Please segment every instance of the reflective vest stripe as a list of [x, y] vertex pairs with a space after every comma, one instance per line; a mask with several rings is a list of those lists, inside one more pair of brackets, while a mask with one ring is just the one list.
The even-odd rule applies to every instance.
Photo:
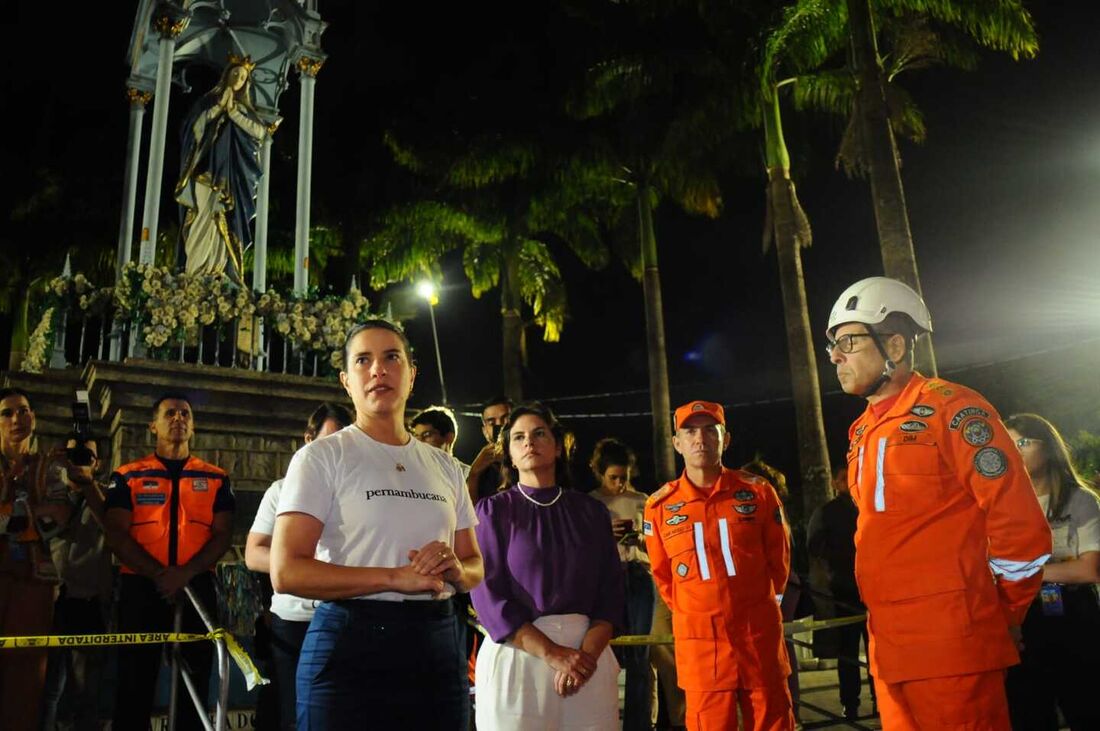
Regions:
[[723, 518], [719, 520], [719, 530], [721, 541], [721, 545], [727, 576], [735, 576], [736, 572], [730, 548], [730, 540], [727, 519]]
[[993, 573], [1010, 581], [1017, 581], [1031, 576], [1038, 572], [1051, 556], [1050, 554], [1045, 554], [1031, 561], [1018, 561], [1006, 559], [990, 558], [988, 562]]
[[874, 504], [876, 512], [883, 512], [886, 510], [885, 497], [884, 462], [887, 438], [882, 436], [878, 441], [878, 447], [876, 463], [876, 479], [874, 497]]
[[711, 576], [706, 551], [703, 530], [703, 524], [700, 522], [695, 522], [693, 526], [694, 530], [694, 539], [700, 574], [703, 581], [710, 580]]

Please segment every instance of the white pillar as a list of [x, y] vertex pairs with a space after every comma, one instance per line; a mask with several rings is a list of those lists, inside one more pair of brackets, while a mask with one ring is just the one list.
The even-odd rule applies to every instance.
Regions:
[[[253, 291], [261, 293], [267, 290], [266, 279], [269, 204], [272, 136], [268, 134], [263, 141], [261, 149], [261, 163], [262, 169], [257, 196], [254, 249], [253, 272]], [[268, 130], [273, 132], [275, 125], [270, 125]]]
[[296, 64], [300, 73], [301, 94], [300, 111], [296, 222], [295, 231], [295, 249], [294, 292], [300, 294], [305, 293], [309, 285], [309, 244], [312, 150], [314, 93], [316, 76], [323, 63], [323, 59], [302, 56]]
[[130, 262], [132, 254], [133, 228], [135, 214], [138, 171], [142, 127], [145, 105], [152, 96], [150, 92], [132, 88], [127, 88], [127, 97], [130, 104], [129, 127], [126, 150], [126, 161], [122, 196], [123, 208], [120, 226], [116, 264], [116, 284], [120, 281], [123, 268]]
[[166, 131], [167, 127], [171, 77], [176, 38], [181, 34], [188, 21], [187, 17], [176, 20], [166, 15], [158, 18], [153, 22], [153, 27], [160, 34], [158, 66], [144, 204], [139, 263], [152, 264], [155, 257]]

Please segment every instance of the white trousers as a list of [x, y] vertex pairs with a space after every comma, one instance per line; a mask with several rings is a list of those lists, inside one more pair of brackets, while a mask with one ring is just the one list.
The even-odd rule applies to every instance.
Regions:
[[[554, 688], [555, 671], [542, 660], [507, 643], [499, 644], [486, 638], [476, 660], [476, 724], [479, 731], [615, 731], [619, 729], [617, 681], [620, 667], [609, 647], [605, 647], [597, 662], [597, 670], [577, 693], [567, 698], [560, 697]], [[589, 618], [578, 614], [541, 616], [532, 623], [556, 644], [578, 649], [589, 626]]]

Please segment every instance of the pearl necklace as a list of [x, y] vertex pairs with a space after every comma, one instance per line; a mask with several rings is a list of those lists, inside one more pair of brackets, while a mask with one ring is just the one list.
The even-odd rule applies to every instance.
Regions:
[[516, 488], [523, 497], [537, 506], [545, 508], [553, 505], [563, 496], [563, 488], [559, 486], [559, 492], [553, 499], [546, 503], [542, 503], [526, 493], [521, 485], [517, 484]]

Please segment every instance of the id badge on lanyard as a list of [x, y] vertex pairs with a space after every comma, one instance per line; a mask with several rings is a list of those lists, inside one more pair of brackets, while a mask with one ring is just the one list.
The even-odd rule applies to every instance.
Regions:
[[1042, 612], [1044, 616], [1049, 616], [1059, 617], [1065, 615], [1062, 586], [1057, 584], [1043, 584], [1040, 591], [1040, 596]]

